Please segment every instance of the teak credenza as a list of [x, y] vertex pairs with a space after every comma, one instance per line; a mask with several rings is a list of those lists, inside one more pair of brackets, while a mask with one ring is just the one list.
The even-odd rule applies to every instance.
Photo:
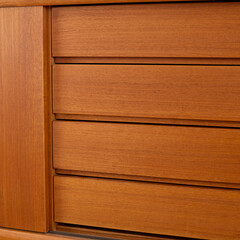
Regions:
[[20, 240], [123, 239], [127, 240], [186, 239], [240, 240], [240, 1], [202, 1], [86, 0], [0, 0], [0, 240]]

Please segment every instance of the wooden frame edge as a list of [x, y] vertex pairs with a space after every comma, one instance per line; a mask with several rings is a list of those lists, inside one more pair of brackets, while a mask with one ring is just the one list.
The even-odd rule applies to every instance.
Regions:
[[72, 240], [76, 239], [83, 240], [89, 240], [89, 238], [80, 237], [78, 238], [71, 236], [62, 235], [54, 233], [38, 233], [22, 231], [9, 229], [4, 228], [0, 228], [0, 240]]
[[[13, 7], [32, 6], [45, 6], [64, 5], [80, 5], [85, 4], [83, 5], [96, 4], [103, 4], [122, 3], [146, 3], [150, 1], [146, 0], [36, 0], [32, 1], [26, 0], [0, 0], [0, 7]], [[149, 2], [207, 2], [211, 1], [214, 2], [214, 0], [152, 0]]]

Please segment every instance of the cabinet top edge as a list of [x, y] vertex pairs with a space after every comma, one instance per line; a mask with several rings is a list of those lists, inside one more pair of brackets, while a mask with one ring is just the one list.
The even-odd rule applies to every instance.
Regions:
[[30, 0], [32, 1], [26, 0], [0, 0], [0, 7], [14, 7], [35, 6], [45, 6], [66, 5], [79, 5], [84, 4], [82, 5], [95, 4], [103, 4], [124, 3], [136, 3], [163, 2], [214, 2], [214, 0]]

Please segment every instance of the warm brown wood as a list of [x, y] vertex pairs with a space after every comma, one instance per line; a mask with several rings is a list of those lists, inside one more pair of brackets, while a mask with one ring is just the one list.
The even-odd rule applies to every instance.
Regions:
[[153, 235], [149, 235], [137, 233], [132, 233], [120, 231], [115, 230], [113, 231], [106, 229], [103, 230], [98, 228], [90, 228], [79, 226], [80, 227], [75, 227], [67, 225], [61, 224], [57, 224], [57, 230], [61, 232], [75, 233], [79, 234], [83, 234], [94, 237], [99, 237], [115, 239], [134, 240], [179, 240], [179, 238], [178, 238], [167, 236], [166, 237], [157, 235], [158, 236]]
[[155, 118], [216, 120], [229, 121], [240, 121], [240, 83], [239, 79], [240, 73], [240, 67], [234, 66], [189, 66], [129, 65], [89, 65], [55, 65], [53, 69], [53, 81], [54, 113], [94, 115], [134, 117]]
[[174, 125], [181, 125], [202, 126], [216, 126], [223, 127], [240, 128], [240, 122], [224, 121], [212, 121], [200, 120], [178, 119], [164, 119], [152, 118], [128, 117], [102, 116], [90, 115], [68, 114], [56, 114], [56, 119], [61, 120], [73, 120], [94, 121], [99, 121], [118, 122], [122, 122], [143, 123], [163, 124]]
[[142, 4], [91, 6], [69, 7], [63, 7], [53, 8], [53, 56], [58, 57], [156, 57], [219, 58], [240, 58], [240, 31], [238, 31], [240, 19], [240, 3], [227, 3], [199, 3], [151, 4], [142, 5]]
[[99, 179], [79, 177], [61, 177], [57, 176], [55, 179], [55, 218], [57, 222], [127, 230], [153, 233], [187, 237], [193, 237], [207, 239], [239, 239], [240, 191], [213, 188], [195, 187], [164, 184], [150, 183], [104, 179]]
[[218, 188], [239, 189], [240, 191], [240, 184], [228, 183], [218, 182], [202, 181], [190, 180], [166, 178], [160, 178], [145, 176], [127, 175], [121, 174], [107, 173], [97, 172], [93, 172], [74, 170], [70, 170], [56, 169], [55, 172], [60, 175], [82, 176], [94, 177], [107, 178], [123, 180], [133, 180], [137, 181], [154, 182], [185, 185], [194, 186], [216, 187]]
[[[63, 5], [69, 5], [88, 4], [99, 4], [118, 3], [130, 3], [145, 2], [149, 2], [149, 0], [0, 0], [0, 7], [13, 6], [38, 6]], [[213, 1], [215, 0], [151, 0], [151, 2], [196, 2]]]
[[219, 65], [240, 65], [240, 59], [237, 58], [235, 59], [208, 58], [116, 58], [118, 57], [112, 58], [106, 58], [100, 57], [96, 58], [92, 57], [81, 58], [77, 57], [57, 57], [54, 59], [55, 63], [91, 63], [112, 64], [187, 64], [192, 65], [196, 64]]
[[240, 129], [211, 128], [166, 126], [134, 124], [100, 123], [82, 122], [55, 121], [53, 127], [53, 145], [54, 167], [58, 169], [72, 170], [129, 175], [152, 177], [219, 182], [234, 183], [240, 183], [240, 165], [239, 161], [240, 157]]
[[[8, 229], [0, 228], [0, 240], [73, 240], [77, 237], [63, 236], [62, 235], [53, 233], [45, 234], [36, 233], [23, 231], [10, 230]], [[79, 240], [89, 240], [89, 238], [80, 237], [76, 238]]]
[[43, 7], [29, 7], [24, 8], [0, 8], [0, 40], [1, 44], [0, 65], [0, 173], [0, 226], [19, 229], [43, 232], [48, 230], [48, 166], [47, 159], [48, 151], [47, 147], [48, 129], [47, 94], [46, 63], [46, 52], [45, 13]]
[[48, 120], [46, 124], [47, 124], [48, 128], [48, 141], [46, 142], [48, 151], [46, 153], [48, 157], [48, 166], [47, 164], [48, 172], [48, 180], [49, 194], [49, 215], [48, 219], [49, 223], [49, 228], [52, 232], [56, 229], [56, 225], [54, 219], [54, 215], [53, 211], [54, 207], [53, 198], [53, 177], [55, 174], [55, 170], [53, 169], [52, 150], [52, 121], [56, 120], [55, 119], [55, 116], [52, 111], [52, 61], [53, 63], [51, 56], [52, 56], [51, 51], [51, 28], [52, 30], [51, 23], [51, 15], [52, 17], [51, 7], [45, 7], [45, 15], [44, 22], [46, 31], [45, 32], [45, 39], [46, 51], [44, 51], [45, 57], [45, 67], [48, 71], [45, 71], [45, 77], [47, 80], [46, 88], [47, 96], [47, 103], [48, 103], [45, 110], [47, 111], [48, 115]]

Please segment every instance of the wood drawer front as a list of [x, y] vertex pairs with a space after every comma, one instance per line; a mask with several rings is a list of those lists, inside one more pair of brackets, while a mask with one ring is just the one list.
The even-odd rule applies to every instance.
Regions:
[[191, 66], [131, 65], [55, 65], [53, 69], [53, 83], [54, 113], [80, 114], [114, 116], [142, 117], [161, 118], [192, 119], [213, 120], [240, 120], [240, 67], [236, 66]]
[[54, 197], [55, 203], [55, 220], [57, 222], [126, 230], [186, 237], [191, 237], [209, 239], [238, 239], [240, 235], [239, 227], [240, 223], [239, 217], [240, 211], [240, 190], [232, 190], [164, 184], [104, 179], [77, 177], [66, 177], [56, 176], [55, 181]]
[[171, 4], [163, 3], [161, 4], [140, 4], [118, 5], [92, 6], [66, 7], [61, 7], [53, 8], [53, 39], [52, 37], [53, 56], [58, 57], [175, 57], [194, 58], [198, 57], [205, 58], [240, 58], [240, 33], [239, 29], [240, 19], [240, 3], [177, 3]]
[[166, 178], [234, 183], [240, 183], [240, 129], [234, 129], [169, 126], [134, 124], [101, 123], [81, 122], [55, 121], [53, 127], [53, 142], [54, 168], [59, 169], [106, 173]]

